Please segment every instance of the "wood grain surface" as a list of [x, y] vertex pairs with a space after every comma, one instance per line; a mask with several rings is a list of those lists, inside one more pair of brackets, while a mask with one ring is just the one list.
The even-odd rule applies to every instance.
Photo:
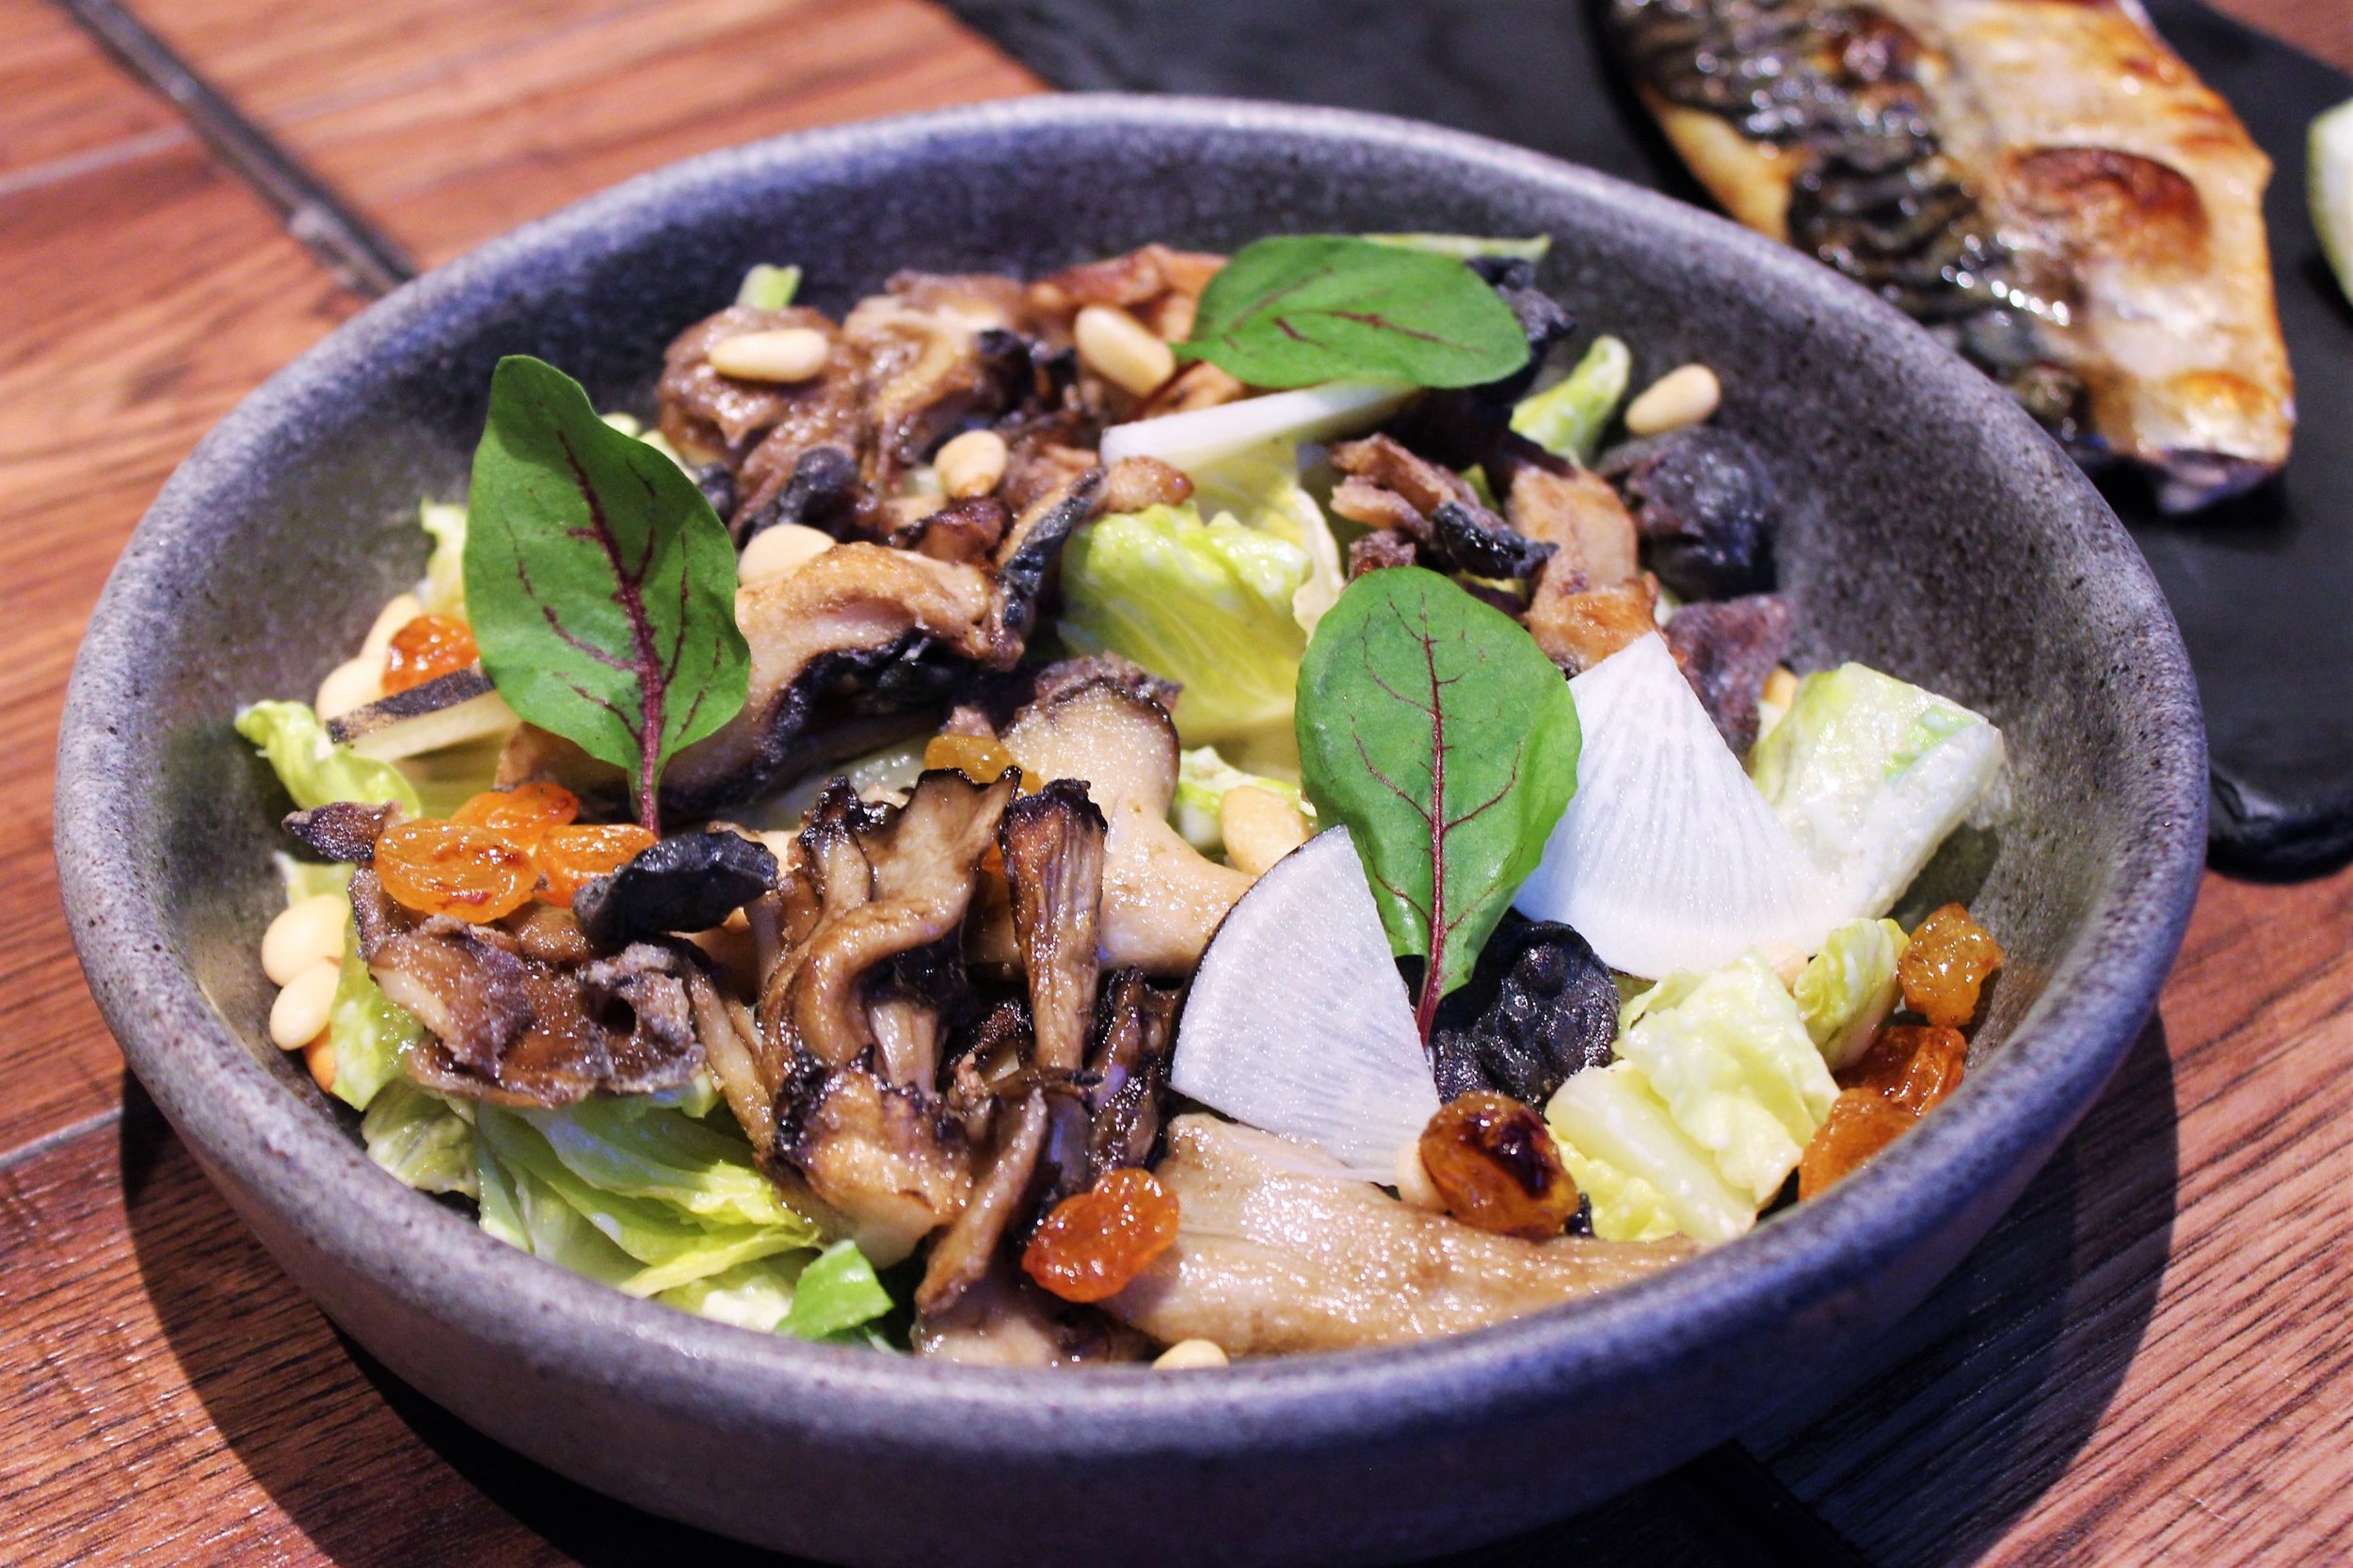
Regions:
[[[157, 101], [118, 73], [45, 0], [0, 0], [0, 725], [14, 738], [0, 763], [0, 1563], [616, 1564], [773, 1560], [606, 1503], [470, 1434], [344, 1344], [249, 1240], [123, 1072], [71, 960], [49, 857], [49, 777], [58, 700], [83, 621], [126, 534], [170, 468], [237, 397], [357, 308]], [[1769, 1464], [1880, 1564], [2353, 1561], [2353, 1352], [2345, 1348], [2353, 1269], [2334, 1241], [2353, 1221], [2353, 1112], [2338, 1085], [2353, 1051], [2353, 872], [2294, 888], [2210, 878], [2159, 1016], [2090, 1119], [1965, 1268], [1884, 1344], [1821, 1347], [1825, 1392], [1751, 1434]], [[919, 0], [142, 0], [145, 20], [428, 263], [619, 178], [695, 152], [799, 127], [1033, 89], [1033, 80]], [[1740, 1560], [1668, 1482], [1476, 1561], [1696, 1564]], [[2353, 8], [2344, 0], [2224, 0], [2223, 8], [2353, 69]]]

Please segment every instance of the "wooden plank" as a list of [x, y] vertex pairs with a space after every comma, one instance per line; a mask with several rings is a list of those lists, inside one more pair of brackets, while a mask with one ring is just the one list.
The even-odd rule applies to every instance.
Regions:
[[935, 8], [907, 0], [541, 0], [513, 8], [423, 0], [335, 8], [332, 20], [312, 26], [312, 9], [280, 0], [158, 0], [142, 9], [157, 30], [429, 264], [628, 176], [699, 152], [817, 125], [1036, 90], [1036, 80]]
[[1779, 1473], [1881, 1564], [2333, 1561], [2352, 1559], [2353, 1355], [2341, 1328], [2353, 1309], [2353, 1273], [2338, 1240], [2353, 1225], [2353, 1102], [2336, 1091], [2353, 1049], [2353, 958], [2343, 938], [2353, 919], [2353, 871], [2300, 888], [2260, 887], [2210, 876], [2159, 1016], [2098, 1108], [1988, 1243], [1886, 1345], [1871, 1348], [1855, 1394], [1782, 1415], [1758, 1439]]
[[0, 193], [123, 154], [191, 138], [171, 107], [123, 80], [102, 52], [45, 0], [20, 0], [0, 9]]
[[50, 777], [58, 704], [88, 610], [132, 526], [173, 464], [237, 398], [354, 309], [242, 186], [217, 170], [198, 144], [46, 5], [23, 3], [0, 12], [0, 299], [10, 302], [0, 344], [0, 568], [8, 612], [0, 622], [0, 727], [15, 740], [0, 751], [0, 983], [9, 1027], [0, 1033], [0, 1151], [108, 1111], [118, 1100], [120, 1060], [84, 988], [63, 927], [51, 853]]

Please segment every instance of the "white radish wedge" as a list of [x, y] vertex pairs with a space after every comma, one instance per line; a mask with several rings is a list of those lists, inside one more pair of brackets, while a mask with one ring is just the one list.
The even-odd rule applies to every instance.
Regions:
[[1414, 389], [1395, 382], [1336, 382], [1315, 387], [1242, 399], [1232, 403], [1114, 426], [1104, 432], [1098, 451], [1105, 464], [1134, 456], [1154, 457], [1183, 470], [1273, 441], [1319, 441], [1370, 427], [1412, 397]]
[[1194, 974], [1181, 1019], [1171, 1078], [1176, 1091], [1249, 1126], [1324, 1149], [1367, 1181], [1393, 1181], [1400, 1150], [1417, 1140], [1440, 1105], [1406, 992], [1349, 832], [1337, 826], [1318, 836], [1271, 868], [1226, 914]]
[[1653, 633], [1571, 680], [1582, 734], [1577, 792], [1553, 831], [1541, 863], [1521, 888], [1515, 905], [1529, 918], [1569, 923], [1611, 968], [1645, 978], [1720, 968], [1753, 948], [1815, 951], [1834, 917], [1831, 888], [1727, 748], [1661, 638]]

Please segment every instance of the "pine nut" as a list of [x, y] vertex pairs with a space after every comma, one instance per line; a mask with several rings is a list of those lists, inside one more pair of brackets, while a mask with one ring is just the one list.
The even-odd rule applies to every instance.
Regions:
[[380, 667], [392, 637], [402, 627], [424, 613], [421, 602], [414, 594], [404, 593], [391, 600], [379, 613], [363, 641], [361, 657], [373, 659]]
[[1428, 1173], [1420, 1155], [1417, 1143], [1409, 1143], [1401, 1149], [1396, 1164], [1396, 1184], [1400, 1199], [1410, 1207], [1434, 1212], [1445, 1212], [1445, 1201]]
[[1722, 392], [1717, 375], [1705, 364], [1691, 363], [1677, 368], [1661, 376], [1629, 404], [1624, 416], [1628, 433], [1640, 437], [1660, 434], [1705, 420], [1718, 408]]
[[1092, 305], [1079, 311], [1073, 330], [1078, 353], [1086, 366], [1137, 397], [1147, 395], [1176, 374], [1176, 359], [1170, 346], [1126, 311], [1111, 306]]
[[313, 965], [324, 962], [341, 965], [351, 911], [344, 894], [321, 893], [296, 903], [275, 918], [265, 932], [260, 951], [263, 969], [274, 984], [284, 986]]
[[945, 493], [955, 500], [985, 496], [996, 489], [1007, 468], [1009, 453], [1005, 440], [992, 430], [965, 431], [943, 445], [936, 455], [935, 465]]
[[1777, 665], [1767, 677], [1762, 691], [1762, 700], [1776, 707], [1785, 709], [1795, 701], [1798, 690], [1798, 679], [1786, 665]]
[[292, 1050], [305, 1046], [328, 1028], [332, 1002], [340, 979], [339, 966], [319, 961], [302, 971], [280, 992], [269, 1013], [269, 1033], [274, 1043], [283, 1049]]
[[1195, 1338], [1176, 1342], [1153, 1362], [1155, 1369], [1175, 1371], [1221, 1368], [1229, 1365], [1229, 1359], [1222, 1348], [1212, 1340]]
[[334, 1053], [331, 1041], [327, 1035], [323, 1034], [304, 1048], [305, 1064], [316, 1086], [324, 1092], [332, 1092], [336, 1078]]
[[800, 524], [778, 522], [754, 535], [739, 559], [737, 570], [739, 586], [781, 578], [805, 562], [833, 547], [836, 541], [822, 531]]
[[823, 371], [831, 354], [831, 344], [824, 333], [810, 328], [791, 328], [739, 334], [713, 344], [707, 353], [707, 362], [720, 375], [735, 378], [777, 383], [793, 383], [809, 379]]
[[1254, 877], [1263, 874], [1273, 864], [1307, 840], [1309, 828], [1302, 813], [1278, 793], [1251, 784], [1228, 788], [1220, 801], [1220, 825], [1228, 861], [1236, 868]]
[[315, 696], [314, 710], [321, 721], [338, 718], [384, 697], [385, 653], [379, 651], [372, 655], [365, 652], [335, 667], [322, 682]]

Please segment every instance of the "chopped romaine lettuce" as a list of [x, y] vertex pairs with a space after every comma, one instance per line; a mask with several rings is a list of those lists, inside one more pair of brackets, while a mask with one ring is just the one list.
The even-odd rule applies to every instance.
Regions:
[[480, 1196], [472, 1125], [456, 1104], [397, 1077], [386, 1084], [368, 1108], [361, 1121], [361, 1135], [371, 1160], [410, 1187], [423, 1192]]
[[[783, 1224], [730, 1224], [696, 1215], [665, 1197], [633, 1197], [603, 1188], [575, 1174], [530, 1120], [494, 1106], [476, 1107], [476, 1135], [503, 1168], [518, 1201], [530, 1251], [593, 1272], [632, 1295], [649, 1296], [758, 1258], [815, 1245], [816, 1227], [796, 1217]], [[633, 1265], [616, 1278], [613, 1259], [580, 1238], [582, 1225]], [[486, 1225], [491, 1211], [485, 1201]]]
[[1432, 232], [1367, 233], [1361, 237], [1372, 243], [1467, 260], [1491, 257], [1541, 261], [1547, 253], [1552, 240], [1548, 234], [1523, 238], [1494, 237]]
[[807, 1222], [781, 1204], [770, 1180], [756, 1168], [750, 1144], [738, 1133], [722, 1132], [678, 1111], [664, 1109], [642, 1097], [591, 1098], [562, 1110], [520, 1111], [568, 1171], [605, 1192], [663, 1201], [709, 1223], [796, 1227], [815, 1239]]
[[434, 541], [424, 579], [417, 596], [425, 613], [463, 617], [466, 614], [463, 571], [463, 561], [468, 514], [464, 505], [422, 502], [419, 522]]
[[1852, 663], [1802, 678], [1788, 713], [1753, 749], [1748, 767], [1759, 789], [1802, 848], [1833, 883], [1842, 917], [1876, 917], [1886, 913], [1943, 841], [1992, 785], [2001, 767], [2004, 747], [1998, 730], [1980, 715], [1914, 685]]
[[1900, 994], [1897, 967], [1909, 939], [1892, 919], [1851, 920], [1833, 929], [1793, 984], [1793, 993], [1810, 1035], [1831, 1071], [1840, 1071], [1862, 1056]]
[[1106, 517], [1074, 536], [1062, 557], [1065, 609], [1060, 627], [1064, 642], [1080, 652], [1117, 652], [1182, 685], [1175, 715], [1181, 739], [1192, 746], [1289, 732], [1299, 661], [1307, 639], [1293, 613], [1293, 599], [1313, 575], [1314, 562], [1300, 546], [1223, 516], [1205, 523], [1192, 503]]
[[769, 310], [781, 310], [790, 306], [796, 296], [803, 274], [799, 265], [778, 265], [765, 263], [753, 264], [747, 271], [740, 284], [736, 305]]
[[478, 739], [405, 757], [393, 764], [416, 792], [424, 816], [447, 817], [472, 795], [495, 788], [498, 760], [514, 729], [511, 724], [505, 728]]
[[1705, 1242], [1726, 1241], [1753, 1226], [1756, 1206], [1725, 1180], [1713, 1158], [1678, 1127], [1672, 1112], [1635, 1063], [1623, 1061], [1572, 1074], [1549, 1103], [1545, 1112], [1573, 1177], [1593, 1199], [1595, 1235], [1610, 1240], [1656, 1239], [1666, 1225]]
[[1725, 1181], [1760, 1207], [1776, 1194], [1839, 1092], [1810, 1036], [1797, 1004], [1769, 964], [1751, 953], [1721, 968], [1701, 976], [1676, 975], [1626, 1007], [1616, 1055], [1639, 1067], [1683, 1133], [1710, 1154]]
[[412, 1016], [390, 1000], [371, 976], [355, 933], [347, 937], [338, 985], [329, 1009], [328, 1039], [335, 1064], [331, 1093], [356, 1109], [366, 1111], [380, 1091], [397, 1076], [403, 1053], [424, 1037], [424, 1028]]
[[307, 703], [265, 700], [249, 706], [237, 714], [234, 727], [239, 734], [260, 748], [297, 808], [309, 808], [332, 803], [395, 804], [410, 814], [423, 814], [418, 792], [392, 764], [358, 756], [329, 740], [325, 726]]
[[790, 1313], [781, 1325], [784, 1331], [805, 1339], [827, 1339], [854, 1330], [888, 1311], [892, 1304], [867, 1259], [851, 1241], [843, 1240], [833, 1243], [801, 1272], [795, 1284]]
[[1337, 540], [1321, 507], [1301, 481], [1298, 442], [1278, 440], [1194, 465], [1186, 471], [1194, 487], [1193, 504], [1202, 516], [1225, 516], [1298, 547], [1311, 562], [1310, 573], [1292, 594], [1291, 610], [1303, 632], [1310, 632], [1345, 588], [1345, 574]]
[[347, 864], [303, 862], [282, 852], [274, 852], [274, 859], [284, 885], [289, 907], [319, 893], [346, 893], [354, 867]]
[[1171, 817], [1172, 824], [1197, 851], [1213, 856], [1224, 852], [1220, 809], [1225, 792], [1238, 786], [1248, 785], [1265, 789], [1283, 797], [1313, 821], [1313, 808], [1304, 798], [1297, 783], [1247, 772], [1229, 763], [1212, 747], [1204, 746], [1182, 752]]
[[1798, 1006], [1764, 958], [1751, 953], [1715, 972], [1673, 975], [1628, 1000], [1622, 1010], [1617, 1059], [1609, 1067], [1572, 1074], [1545, 1110], [1572, 1177], [1592, 1200], [1595, 1234], [1612, 1240], [1652, 1239], [1674, 1229], [1711, 1244], [1749, 1230], [1758, 1209], [1776, 1195], [1836, 1097], [1837, 1087], [1815, 1047]]
[[793, 1304], [795, 1282], [808, 1264], [808, 1254], [795, 1253], [756, 1259], [658, 1293], [655, 1300], [702, 1317], [763, 1333], [780, 1331]]
[[1600, 440], [1626, 389], [1631, 369], [1631, 355], [1625, 344], [1613, 337], [1597, 337], [1577, 366], [1561, 380], [1521, 400], [1510, 420], [1513, 430], [1557, 456], [1583, 466], [1592, 463]]

